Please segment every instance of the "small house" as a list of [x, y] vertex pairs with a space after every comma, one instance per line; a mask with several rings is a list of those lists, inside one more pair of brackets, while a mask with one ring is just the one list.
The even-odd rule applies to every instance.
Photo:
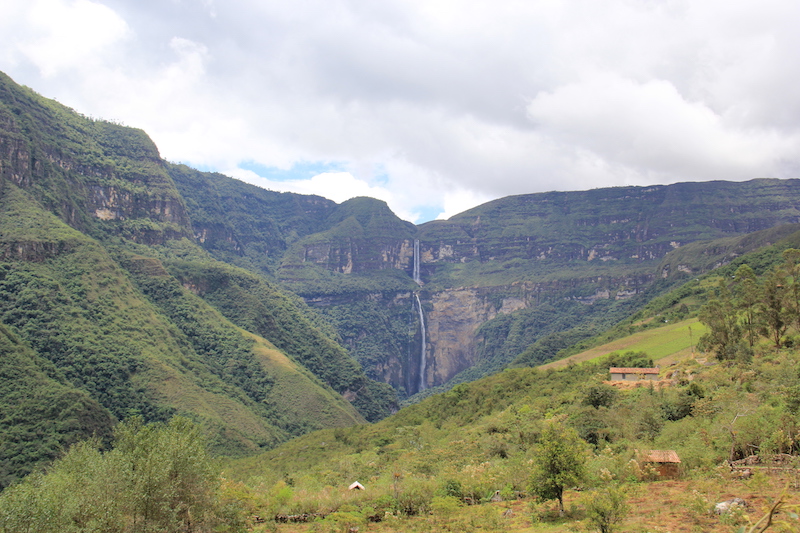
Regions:
[[681, 461], [677, 453], [672, 450], [650, 450], [641, 453], [639, 459], [640, 464], [643, 468], [649, 466], [655, 470], [660, 478], [667, 479], [675, 479], [681, 476]]
[[659, 368], [627, 368], [611, 367], [609, 370], [611, 381], [619, 381], [658, 380]]
[[364, 486], [360, 483], [357, 481], [356, 481], [349, 486], [349, 490], [365, 490]]

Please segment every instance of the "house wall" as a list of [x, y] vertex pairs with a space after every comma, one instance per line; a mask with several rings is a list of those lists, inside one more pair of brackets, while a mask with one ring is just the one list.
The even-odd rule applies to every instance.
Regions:
[[622, 374], [618, 374], [614, 373], [616, 374], [611, 374], [611, 381], [632, 381], [645, 380], [658, 381], [658, 374], [640, 374], [634, 373]]
[[656, 463], [653, 465], [658, 473], [659, 477], [667, 479], [676, 479], [680, 477], [681, 471], [680, 464], [672, 463]]

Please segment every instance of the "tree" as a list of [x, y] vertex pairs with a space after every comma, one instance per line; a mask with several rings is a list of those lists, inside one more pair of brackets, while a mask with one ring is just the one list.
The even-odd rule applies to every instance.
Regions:
[[564, 489], [579, 483], [585, 478], [587, 447], [586, 443], [579, 437], [574, 429], [564, 426], [561, 420], [552, 420], [546, 424], [534, 453], [534, 467], [530, 482], [530, 492], [543, 499], [547, 500], [558, 499], [559, 513], [562, 517], [564, 513], [563, 496]]
[[776, 268], [765, 280], [763, 286], [763, 306], [762, 308], [763, 320], [767, 328], [767, 331], [776, 348], [780, 348], [783, 335], [788, 327], [789, 323], [786, 305], [787, 301], [786, 286], [786, 281], [785, 277], [781, 271]]
[[585, 405], [589, 405], [595, 408], [605, 407], [609, 407], [613, 404], [617, 397], [618, 393], [617, 389], [607, 384], [600, 383], [592, 386], [587, 389], [583, 402]]
[[613, 485], [601, 490], [593, 490], [586, 498], [585, 503], [587, 518], [590, 524], [594, 526], [602, 533], [613, 533], [617, 527], [624, 519], [628, 513], [629, 509], [626, 499], [627, 495], [625, 489], [618, 485]]
[[798, 327], [800, 327], [800, 250], [794, 248], [790, 248], [783, 251], [784, 265], [785, 272], [788, 276], [789, 307], [791, 308], [791, 313], [793, 317], [797, 322]]
[[742, 331], [730, 292], [725, 284], [724, 280], [720, 280], [717, 289], [717, 296], [711, 298], [708, 302], [700, 311], [699, 318], [710, 330], [700, 338], [699, 348], [705, 351], [713, 351], [719, 361], [734, 359], [741, 350]]
[[756, 274], [749, 265], [745, 264], [739, 267], [734, 276], [736, 287], [736, 294], [735, 305], [742, 313], [741, 323], [744, 328], [744, 333], [752, 349], [759, 335], [759, 323], [758, 318], [761, 299], [761, 289]]
[[184, 531], [207, 530], [217, 525], [223, 532], [227, 526], [219, 523], [215, 501], [219, 473], [206, 452], [206, 443], [199, 427], [184, 417], [174, 417], [170, 422], [145, 425], [139, 417], [119, 424], [115, 431], [115, 448], [102, 453], [96, 440], [76, 444], [44, 474], [38, 472], [0, 493], [0, 530], [4, 533], [61, 533], [67, 531], [100, 531], [112, 533], [133, 533], [157, 531]]
[[191, 528], [193, 521], [198, 520], [211, 505], [216, 474], [206, 450], [206, 442], [200, 427], [184, 417], [174, 417], [166, 424], [157, 423], [145, 425], [141, 418], [136, 417], [116, 427], [115, 449], [107, 455], [116, 460], [125, 479], [126, 497], [134, 524], [143, 528]]

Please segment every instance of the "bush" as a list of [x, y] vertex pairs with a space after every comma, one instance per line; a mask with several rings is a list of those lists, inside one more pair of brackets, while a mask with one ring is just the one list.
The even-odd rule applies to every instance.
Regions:
[[430, 483], [422, 480], [414, 479], [410, 479], [405, 482], [397, 498], [399, 510], [405, 515], [410, 516], [424, 513], [430, 510], [430, 504], [434, 490]]
[[452, 479], [448, 479], [437, 489], [436, 494], [438, 496], [450, 496], [460, 500], [463, 499], [463, 489], [461, 483], [457, 480]]
[[595, 527], [601, 533], [612, 533], [617, 530], [617, 526], [622, 522], [627, 515], [629, 510], [626, 500], [627, 495], [625, 489], [621, 486], [617, 485], [604, 488], [606, 489], [592, 491], [585, 498], [584, 504], [586, 509], [586, 513], [587, 519], [590, 525]]
[[[141, 418], [120, 424], [116, 431], [115, 447], [107, 453], [100, 452], [95, 440], [74, 445], [64, 457], [52, 465], [47, 474], [37, 474], [6, 490], [0, 497], [0, 531], [6, 533], [96, 531], [125, 533], [143, 531], [171, 531], [218, 525], [230, 531], [227, 526], [222, 526], [215, 499], [218, 486], [218, 473], [212, 468], [199, 427], [185, 418], [175, 417], [167, 424], [143, 425]], [[227, 501], [223, 514], [229, 516], [241, 515]]]

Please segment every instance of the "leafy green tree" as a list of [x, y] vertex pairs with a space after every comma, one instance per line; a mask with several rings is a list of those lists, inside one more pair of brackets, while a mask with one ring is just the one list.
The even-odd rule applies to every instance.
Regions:
[[124, 473], [125, 501], [129, 502], [129, 511], [135, 524], [146, 530], [155, 527], [175, 527], [182, 525], [191, 529], [193, 520], [200, 518], [211, 505], [215, 476], [199, 426], [182, 417], [175, 417], [167, 424], [144, 425], [140, 417], [118, 426], [115, 449], [109, 454], [118, 463], [120, 471]]
[[724, 280], [720, 280], [717, 289], [717, 296], [710, 299], [706, 305], [700, 310], [699, 319], [709, 328], [708, 332], [701, 337], [698, 347], [704, 351], [712, 351], [719, 360], [733, 360], [741, 350], [742, 331], [729, 289], [725, 284]]
[[607, 384], [600, 383], [589, 387], [584, 398], [583, 402], [585, 405], [589, 405], [595, 408], [606, 407], [610, 407], [616, 399], [618, 395], [617, 389]]
[[578, 484], [585, 478], [586, 470], [587, 446], [574, 429], [565, 426], [561, 421], [551, 420], [546, 424], [534, 453], [534, 466], [530, 481], [530, 492], [535, 495], [545, 500], [558, 499], [559, 513], [562, 517], [564, 513], [563, 496], [564, 489]]
[[175, 417], [167, 424], [161, 423], [144, 425], [140, 417], [121, 424], [116, 429], [115, 449], [104, 453], [98, 450], [98, 441], [89, 441], [76, 444], [44, 474], [36, 473], [4, 491], [0, 496], [0, 530], [4, 533], [54, 533], [96, 531], [115, 533], [133, 533], [157, 531], [196, 531], [218, 526], [220, 531], [231, 530], [220, 523], [216, 505], [217, 473], [206, 453], [205, 441], [198, 426], [183, 417]]
[[783, 267], [788, 277], [787, 282], [788, 297], [789, 306], [791, 309], [791, 313], [799, 328], [800, 326], [800, 249], [790, 248], [783, 251], [784, 264]]
[[735, 307], [742, 313], [741, 322], [744, 329], [744, 334], [750, 346], [753, 347], [759, 335], [760, 324], [759, 323], [759, 312], [761, 301], [761, 289], [756, 274], [749, 265], [745, 264], [739, 267], [734, 276], [736, 287]]
[[624, 488], [618, 485], [613, 485], [602, 489], [594, 490], [586, 497], [585, 504], [587, 519], [589, 523], [602, 533], [612, 533], [617, 530], [617, 526], [624, 520], [629, 511], [629, 507], [627, 503], [627, 494]]
[[615, 352], [608, 355], [607, 364], [610, 367], [648, 368], [653, 367], [654, 363], [652, 358], [644, 351], [628, 351], [622, 354]]
[[762, 309], [762, 315], [768, 336], [778, 349], [781, 345], [781, 340], [789, 325], [787, 305], [786, 279], [783, 273], [779, 269], [775, 269], [765, 279], [763, 285], [762, 300], [763, 304]]

